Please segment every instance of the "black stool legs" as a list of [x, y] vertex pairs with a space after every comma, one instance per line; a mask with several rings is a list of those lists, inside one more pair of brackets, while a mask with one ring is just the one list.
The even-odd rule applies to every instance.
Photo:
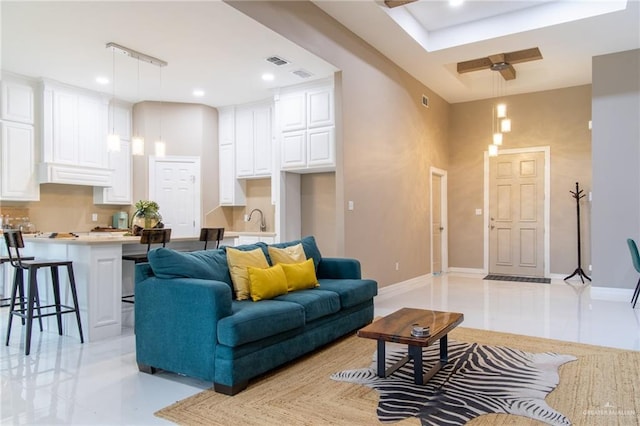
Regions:
[[[29, 355], [31, 347], [31, 343], [32, 323], [34, 318], [38, 318], [42, 328], [42, 317], [51, 316], [56, 315], [59, 335], [63, 335], [62, 318], [62, 314], [75, 312], [81, 344], [84, 343], [74, 274], [71, 262], [61, 262], [57, 265], [48, 264], [38, 265], [41, 267], [49, 267], [51, 270], [51, 274], [53, 290], [54, 304], [45, 306], [40, 306], [37, 286], [37, 272], [39, 268], [34, 266], [28, 268], [29, 273], [28, 284], [28, 288], [26, 298], [26, 308], [21, 300], [20, 309], [16, 309], [15, 297], [17, 292], [21, 286], [22, 280], [15, 279], [12, 291], [12, 298], [10, 308], [6, 339], [6, 344], [8, 347], [10, 338], [12, 319], [13, 315], [20, 316], [26, 323], [25, 350], [25, 355]], [[62, 305], [60, 291], [60, 283], [58, 271], [58, 266], [66, 266], [70, 283], [70, 287], [73, 303], [73, 307]], [[41, 310], [46, 308], [54, 308], [56, 312], [46, 313], [43, 314]], [[17, 275], [22, 276], [22, 271], [16, 271]], [[34, 307], [38, 312], [34, 315]]]

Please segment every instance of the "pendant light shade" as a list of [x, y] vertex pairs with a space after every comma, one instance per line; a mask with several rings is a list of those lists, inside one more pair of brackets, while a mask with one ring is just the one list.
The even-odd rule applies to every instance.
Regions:
[[506, 133], [511, 131], [511, 120], [507, 118], [505, 118], [500, 121], [500, 130], [502, 133]]
[[503, 134], [498, 132], [493, 134], [493, 145], [500, 146], [498, 145], [502, 145], [503, 139]]
[[136, 136], [132, 138], [132, 155], [136, 155], [139, 156], [144, 155], [144, 139], [141, 137]]
[[490, 157], [494, 157], [498, 155], [498, 146], [492, 144], [488, 146], [488, 154]]
[[499, 118], [505, 118], [507, 114], [507, 108], [506, 104], [502, 103], [496, 105], [496, 117]]
[[155, 143], [155, 155], [158, 157], [164, 157], [166, 154], [166, 146], [165, 142], [161, 140], [157, 140]]

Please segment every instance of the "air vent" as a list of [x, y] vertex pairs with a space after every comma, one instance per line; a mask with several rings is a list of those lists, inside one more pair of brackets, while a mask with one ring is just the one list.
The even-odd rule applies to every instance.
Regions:
[[427, 108], [429, 108], [429, 99], [426, 95], [422, 95], [422, 105]]
[[269, 62], [277, 66], [281, 66], [291, 63], [288, 61], [278, 56], [272, 56], [265, 59]]
[[306, 79], [312, 76], [313, 74], [303, 69], [299, 69], [291, 72], [293, 74], [303, 79]]

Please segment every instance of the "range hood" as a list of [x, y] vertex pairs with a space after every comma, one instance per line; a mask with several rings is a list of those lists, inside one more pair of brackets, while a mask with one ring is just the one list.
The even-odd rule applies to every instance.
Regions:
[[46, 183], [50, 183], [80, 185], [102, 187], [111, 187], [113, 183], [113, 169], [106, 169], [65, 164], [47, 163], [40, 163], [39, 168], [39, 180], [41, 184]]

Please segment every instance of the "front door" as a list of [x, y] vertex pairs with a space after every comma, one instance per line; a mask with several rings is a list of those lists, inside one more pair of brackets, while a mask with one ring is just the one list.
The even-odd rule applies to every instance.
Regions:
[[172, 238], [179, 237], [190, 237], [199, 235], [200, 221], [200, 197], [198, 183], [200, 179], [199, 160], [179, 157], [150, 158], [150, 166], [149, 193], [150, 199], [158, 203], [165, 228], [172, 228]]
[[499, 155], [490, 159], [489, 170], [490, 178], [489, 201], [489, 273], [496, 274], [538, 277], [544, 277], [544, 169], [544, 152], [531, 152], [527, 153]]
[[442, 232], [443, 230], [441, 204], [441, 192], [442, 176], [432, 173], [432, 236], [433, 240], [432, 247], [432, 275], [440, 275], [442, 272]]

